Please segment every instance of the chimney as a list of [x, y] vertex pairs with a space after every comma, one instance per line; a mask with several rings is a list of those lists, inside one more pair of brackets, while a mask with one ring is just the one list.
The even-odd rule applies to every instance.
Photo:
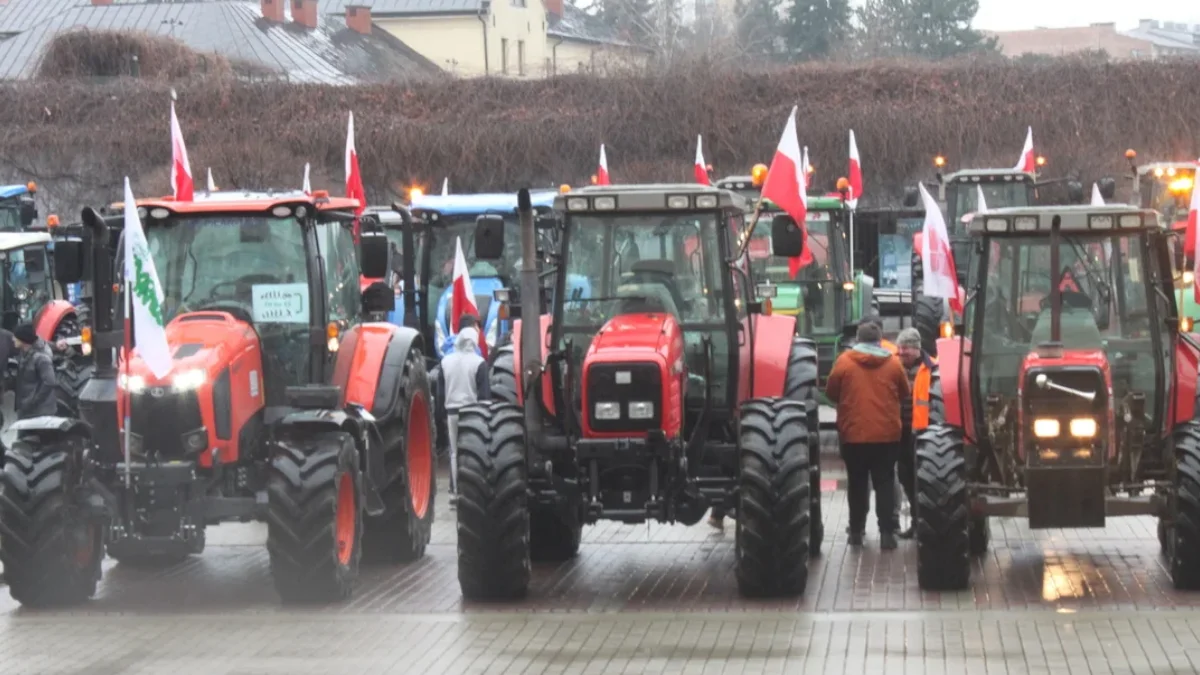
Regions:
[[346, 5], [346, 25], [352, 30], [363, 35], [371, 35], [373, 27], [370, 7], [359, 5]]
[[285, 4], [286, 0], [261, 0], [261, 12], [264, 18], [270, 22], [283, 24], [285, 21]]
[[563, 17], [564, 7], [564, 0], [543, 0], [547, 12], [552, 15], [560, 19]]
[[311, 30], [318, 28], [318, 19], [317, 0], [292, 0], [292, 13], [293, 21]]

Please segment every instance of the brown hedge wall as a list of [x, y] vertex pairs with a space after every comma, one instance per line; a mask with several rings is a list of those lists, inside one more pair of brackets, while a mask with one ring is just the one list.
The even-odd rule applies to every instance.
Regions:
[[214, 75], [187, 80], [40, 81], [5, 87], [0, 103], [0, 180], [34, 178], [62, 209], [115, 197], [123, 175], [133, 176], [141, 193], [167, 193], [169, 91], [173, 85], [179, 92], [178, 108], [198, 182], [210, 165], [220, 187], [299, 187], [305, 160], [313, 163], [315, 186], [341, 190], [346, 111], [354, 110], [363, 171], [372, 199], [384, 200], [413, 182], [436, 189], [446, 175], [457, 192], [587, 182], [596, 162], [598, 145], [606, 142], [611, 173], [616, 181], [689, 180], [696, 133], [704, 134], [706, 154], [719, 175], [747, 171], [755, 161], [768, 161], [790, 106], [800, 104], [800, 141], [808, 145], [822, 184], [844, 172], [848, 127], [856, 131], [865, 166], [869, 203], [895, 199], [904, 184], [930, 175], [930, 157], [941, 151], [953, 166], [1010, 166], [1016, 161], [1027, 125], [1033, 125], [1038, 149], [1050, 158], [1046, 175], [1077, 173], [1084, 182], [1124, 171], [1123, 149], [1136, 146], [1144, 158], [1182, 159], [1200, 156], [1200, 65], [1185, 62], [1101, 64], [1060, 59], [1046, 64], [1020, 65], [1004, 61], [922, 64], [812, 65], [765, 72], [735, 72], [694, 63], [652, 75], [605, 78], [570, 76], [538, 81], [474, 80], [412, 86], [328, 87], [273, 83], [249, 84]]

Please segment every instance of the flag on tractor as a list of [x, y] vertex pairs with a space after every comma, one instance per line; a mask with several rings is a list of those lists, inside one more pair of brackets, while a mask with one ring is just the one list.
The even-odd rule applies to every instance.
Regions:
[[[473, 291], [468, 269], [461, 242], [460, 236], [456, 240], [456, 250], [453, 273], [451, 304], [451, 331], [455, 333], [459, 332], [461, 316], [470, 315], [480, 318]], [[488, 357], [486, 341], [482, 339], [482, 319], [480, 319], [481, 337], [479, 345], [483, 358]]]
[[449, 194], [448, 181], [448, 177], [444, 177], [441, 195], [444, 196], [448, 196]]
[[694, 175], [697, 183], [704, 185], [711, 185], [707, 169], [702, 150], [702, 136], [698, 135], [696, 153], [694, 167]]
[[[169, 374], [172, 368], [172, 356], [166, 339], [163, 312], [164, 295], [141, 223], [129, 179], [125, 179], [124, 224], [124, 276], [126, 284], [126, 303], [129, 310], [126, 314], [126, 331], [130, 328], [129, 323], [132, 318], [132, 343], [127, 339], [127, 344], [136, 345], [140, 356], [150, 369], [156, 378], [162, 378]], [[125, 364], [128, 369], [130, 354], [126, 351]]]
[[1027, 135], [1021, 155], [1014, 169], [1018, 171], [1033, 173], [1036, 171], [1036, 158], [1034, 152], [1034, 147], [1032, 131], [1031, 125], [1028, 129]]
[[947, 298], [956, 312], [962, 312], [956, 269], [945, 220], [937, 203], [922, 184], [918, 184], [919, 189], [926, 213], [922, 234], [922, 252], [923, 292], [927, 297]]
[[985, 195], [980, 185], [977, 185], [977, 204], [976, 213], [981, 213], [988, 210]]
[[310, 164], [306, 162], [305, 167], [302, 189], [305, 194], [311, 196], [312, 194], [312, 190], [310, 178]]
[[807, 213], [806, 166], [798, 140], [796, 124], [796, 106], [791, 112], [761, 190], [762, 199], [769, 200], [793, 218], [801, 232], [803, 250], [799, 257], [789, 259], [789, 274], [794, 277], [801, 268], [813, 261], [813, 256], [809, 249], [806, 223]]
[[856, 208], [859, 199], [863, 193], [863, 179], [861, 167], [861, 161], [854, 132], [850, 129], [849, 136], [849, 163], [848, 180], [850, 188], [848, 203], [851, 208]]
[[1091, 206], [1103, 206], [1106, 204], [1097, 183], [1093, 183], [1093, 187], [1091, 201]]
[[594, 182], [597, 185], [611, 185], [604, 143], [600, 145], [600, 154], [598, 170]]
[[186, 202], [194, 201], [194, 184], [186, 147], [181, 129], [176, 113], [174, 102], [171, 102], [170, 125], [172, 152], [171, 178], [175, 201]]
[[219, 191], [215, 184], [211, 168], [207, 168], [207, 182], [206, 189], [208, 193], [212, 193]]
[[[355, 211], [355, 215], [361, 215], [366, 209], [366, 198], [360, 170], [358, 157], [355, 147], [354, 113], [350, 112], [349, 117], [345, 156], [346, 197], [359, 200], [359, 206]], [[354, 222], [354, 232], [355, 240], [358, 241], [360, 230], [360, 221], [356, 218]]]

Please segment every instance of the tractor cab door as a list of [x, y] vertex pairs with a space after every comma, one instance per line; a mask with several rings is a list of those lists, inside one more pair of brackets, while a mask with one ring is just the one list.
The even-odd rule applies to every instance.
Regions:
[[[322, 267], [320, 276], [325, 314], [325, 325], [335, 324], [338, 332], [343, 333], [350, 327], [359, 323], [362, 318], [362, 295], [358, 281], [361, 271], [351, 226], [347, 223], [331, 222], [320, 222], [314, 228]], [[332, 378], [333, 367], [337, 352], [329, 350], [328, 345], [319, 351], [327, 381]]]
[[3, 328], [10, 330], [19, 324], [32, 321], [44, 306], [55, 299], [53, 279], [50, 274], [47, 250], [43, 244], [8, 251], [0, 253], [0, 259], [3, 263], [4, 271], [4, 288], [0, 295], [3, 300]]

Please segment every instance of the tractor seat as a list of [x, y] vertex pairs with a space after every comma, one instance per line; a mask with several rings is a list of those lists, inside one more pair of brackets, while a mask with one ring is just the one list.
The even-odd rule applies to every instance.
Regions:
[[625, 298], [618, 305], [617, 314], [651, 313], [658, 312], [672, 314], [678, 321], [680, 317], [678, 307], [670, 292], [664, 285], [657, 283], [631, 283], [623, 284], [617, 288], [616, 294], [618, 298]]
[[628, 277], [622, 274], [622, 285], [629, 284], [647, 284], [660, 285], [669, 292], [676, 307], [684, 306], [685, 302], [676, 281], [675, 274], [675, 263], [669, 260], [659, 259], [647, 259], [634, 262], [631, 266], [632, 274]]

